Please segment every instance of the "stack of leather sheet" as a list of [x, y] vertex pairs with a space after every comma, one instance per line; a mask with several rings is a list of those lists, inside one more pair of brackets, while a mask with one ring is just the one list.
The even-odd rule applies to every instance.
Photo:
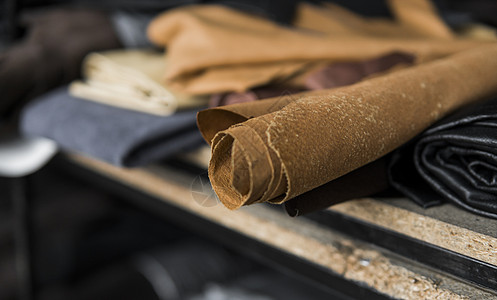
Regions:
[[[220, 5], [190, 5], [159, 14], [150, 24], [146, 33], [152, 42], [166, 49], [166, 57], [138, 51], [99, 53], [88, 57], [85, 66], [87, 82], [73, 84], [72, 93], [123, 108], [145, 111], [147, 115], [92, 103], [80, 104], [79, 99], [61, 91], [29, 107], [23, 115], [23, 128], [27, 134], [53, 137], [64, 147], [91, 155], [118, 165], [137, 166], [156, 161], [198, 145], [200, 136], [194, 130], [194, 111], [184, 111], [165, 119], [150, 114], [169, 114], [177, 109], [201, 102], [196, 96], [213, 94], [212, 105], [238, 104], [209, 109], [198, 114], [197, 121], [202, 135], [212, 148], [209, 174], [213, 187], [223, 203], [231, 209], [258, 202], [285, 203], [288, 211], [296, 216], [331, 204], [381, 191], [388, 187], [387, 165], [390, 153], [415, 137], [437, 121], [463, 107], [497, 94], [497, 44], [494, 39], [473, 38], [469, 35], [459, 36], [441, 20], [431, 2], [424, 0], [388, 0], [393, 19], [364, 17], [333, 4], [299, 6], [291, 26], [284, 26], [265, 18]], [[269, 96], [275, 97], [259, 101], [252, 101]], [[110, 137], [113, 142], [101, 142]], [[71, 125], [77, 120], [80, 127]], [[55, 107], [64, 108], [55, 113]], [[43, 107], [51, 107], [51, 113]]]
[[400, 0], [388, 1], [395, 16], [394, 20], [360, 17], [352, 12], [334, 5], [316, 6], [305, 3], [299, 7], [292, 27], [285, 27], [262, 18], [217, 5], [189, 6], [169, 11], [155, 18], [148, 27], [148, 35], [151, 41], [167, 48], [167, 53], [170, 63], [165, 71], [165, 79], [171, 87], [177, 90], [194, 94], [215, 93], [233, 91], [244, 91], [250, 88], [270, 83], [284, 82], [295, 86], [306, 73], [331, 62], [352, 61], [370, 59], [395, 51], [399, 51], [414, 54], [418, 63], [445, 56], [484, 43], [473, 40], [458, 38], [438, 17], [430, 2], [421, 0], [404, 1]]
[[[198, 116], [199, 127], [205, 139], [212, 146], [212, 157], [209, 168], [211, 182], [222, 203], [230, 209], [259, 202], [283, 203], [289, 200], [286, 210], [295, 215], [322, 208], [330, 204], [380, 191], [387, 187], [386, 155], [413, 138], [439, 119], [464, 106], [491, 96], [497, 92], [497, 83], [495, 74], [497, 47], [495, 42], [460, 37], [443, 22], [430, 2], [422, 0], [401, 1], [390, 0], [389, 5], [395, 19], [364, 18], [336, 5], [315, 6], [306, 4], [299, 7], [292, 27], [283, 27], [267, 20], [219, 6], [191, 6], [164, 13], [153, 20], [148, 29], [149, 38], [158, 45], [166, 46], [171, 63], [165, 73], [165, 81], [176, 89], [193, 94], [237, 92], [214, 99], [219, 103], [241, 103], [200, 112]], [[256, 102], [245, 101], [259, 98], [255, 92], [246, 93], [248, 89], [267, 84], [274, 86], [322, 90], [290, 95], [282, 89], [282, 96]], [[381, 59], [396, 51], [412, 59], [385, 66]], [[356, 84], [336, 89], [328, 89], [361, 81]], [[408, 68], [404, 63], [417, 65]]]
[[130, 50], [118, 50], [89, 54], [83, 63], [83, 73], [86, 80], [73, 82], [70, 86], [71, 95], [78, 97], [124, 108], [136, 110], [159, 115], [170, 115], [179, 109], [198, 107], [206, 105], [207, 97], [203, 96], [192, 96], [173, 92], [161, 82], [164, 69], [168, 68], [162, 52], [146, 49]]

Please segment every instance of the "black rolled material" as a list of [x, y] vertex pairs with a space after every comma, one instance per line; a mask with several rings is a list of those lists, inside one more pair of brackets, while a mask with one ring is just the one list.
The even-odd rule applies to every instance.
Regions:
[[395, 152], [389, 166], [389, 178], [392, 186], [422, 206], [428, 207], [448, 201], [476, 214], [492, 218], [497, 218], [497, 97], [488, 101], [467, 107], [444, 119], [427, 130], [414, 141]]

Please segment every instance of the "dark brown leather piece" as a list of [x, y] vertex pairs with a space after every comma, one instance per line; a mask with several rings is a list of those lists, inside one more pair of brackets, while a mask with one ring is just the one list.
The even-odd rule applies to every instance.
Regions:
[[93, 10], [60, 8], [50, 9], [39, 13], [24, 16], [23, 21], [27, 29], [27, 34], [24, 39], [17, 44], [0, 53], [0, 93], [3, 97], [0, 101], [0, 116], [4, 115], [31, 99], [60, 85], [65, 84], [80, 76], [80, 66], [86, 54], [93, 51], [117, 48], [121, 46], [110, 22], [109, 17], [105, 13]]

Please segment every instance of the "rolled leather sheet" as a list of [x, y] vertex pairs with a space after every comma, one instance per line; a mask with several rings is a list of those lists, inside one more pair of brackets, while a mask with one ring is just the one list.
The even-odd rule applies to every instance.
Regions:
[[392, 186], [422, 206], [428, 207], [448, 201], [474, 213], [497, 219], [497, 96], [488, 101], [467, 107], [450, 116], [428, 129], [415, 141], [395, 152], [389, 167], [389, 175]]
[[206, 106], [208, 100], [208, 96], [193, 96], [175, 92], [162, 83], [162, 74], [167, 67], [167, 63], [163, 53], [149, 49], [134, 49], [132, 50], [118, 50], [90, 53], [84, 60], [82, 69], [85, 81], [76, 81], [70, 84], [70, 92], [73, 96], [119, 107], [160, 115], [170, 115], [178, 110], [195, 107]]
[[[397, 19], [383, 24], [381, 30], [369, 30], [375, 22], [367, 18], [363, 18], [350, 12], [344, 15], [342, 8], [339, 13], [334, 13], [334, 7], [318, 7], [308, 4], [301, 5], [297, 12], [299, 16], [291, 27], [285, 27], [265, 19], [225, 7], [213, 5], [196, 5], [175, 9], [160, 15], [151, 22], [148, 28], [148, 35], [151, 41], [158, 45], [166, 47], [170, 63], [165, 73], [165, 80], [176, 90], [194, 94], [234, 92], [242, 92], [254, 87], [276, 82], [283, 82], [313, 67], [317, 62], [329, 62], [350, 61], [370, 59], [395, 51], [410, 53], [416, 57], [416, 62], [428, 61], [483, 44], [485, 42], [455, 38], [449, 29], [431, 9], [431, 5], [416, 5], [417, 9], [408, 9], [411, 5], [406, 2], [426, 3], [426, 0], [390, 1], [402, 9], [396, 9]], [[410, 18], [410, 12], [420, 17], [426, 9], [427, 13], [421, 23], [417, 17]], [[427, 25], [435, 30], [427, 30]]]
[[56, 141], [61, 148], [86, 155], [119, 166], [135, 167], [158, 161], [184, 151], [193, 149], [203, 144], [202, 138], [196, 127], [196, 110], [179, 112], [171, 116], [163, 117], [110, 106], [90, 101], [85, 101], [69, 95], [66, 86], [44, 95], [28, 105], [22, 112], [20, 123], [20, 129], [23, 134], [30, 136], [42, 136]]
[[207, 110], [199, 113], [198, 124], [204, 138], [211, 143], [212, 155], [209, 167], [209, 176], [214, 189], [223, 204], [231, 209], [258, 202], [282, 203], [350, 172], [379, 158], [405, 143], [436, 121], [459, 107], [489, 96], [497, 91], [497, 43], [488, 46], [470, 50], [439, 60], [405, 69], [348, 86], [331, 90], [320, 90], [277, 98]]
[[[312, 190], [287, 201], [284, 204], [286, 212], [291, 216], [296, 217], [324, 209], [332, 205], [349, 200], [373, 195], [383, 191], [389, 187], [387, 175], [386, 159], [382, 158]], [[414, 57], [408, 54], [396, 52], [370, 60], [354, 62], [335, 63], [312, 72], [306, 76], [306, 82], [311, 89], [328, 88], [352, 84], [370, 75], [384, 72], [393, 67], [401, 65], [405, 66], [413, 62]], [[269, 86], [252, 90], [244, 93], [230, 93], [222, 95], [215, 95], [211, 98], [210, 107], [226, 105], [253, 101], [269, 97], [290, 95], [298, 92], [298, 90], [286, 88]]]

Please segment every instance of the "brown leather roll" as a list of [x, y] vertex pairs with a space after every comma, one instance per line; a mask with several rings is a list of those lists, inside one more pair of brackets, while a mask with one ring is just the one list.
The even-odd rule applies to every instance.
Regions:
[[230, 209], [236, 209], [243, 205], [260, 202], [281, 203], [335, 179], [383, 156], [412, 138], [437, 120], [461, 106], [479, 100], [497, 92], [497, 43], [459, 53], [443, 59], [408, 68], [349, 86], [332, 90], [322, 90], [203, 111], [198, 116], [198, 123], [204, 137], [212, 143], [212, 157], [209, 168], [209, 175], [214, 189], [222, 202]]

